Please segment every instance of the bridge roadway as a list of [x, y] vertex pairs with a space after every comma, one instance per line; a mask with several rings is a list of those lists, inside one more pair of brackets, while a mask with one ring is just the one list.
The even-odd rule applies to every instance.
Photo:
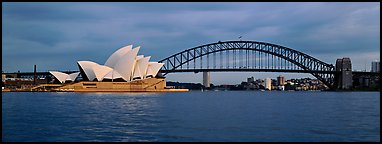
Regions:
[[[16, 76], [16, 78], [31, 77], [35, 76], [34, 75], [34, 72], [15, 72], [11, 73], [3, 73], [3, 74], [12, 76]], [[49, 75], [52, 75], [48, 72], [36, 72], [36, 75], [39, 77], [45, 77]], [[79, 72], [77, 71], [63, 71], [63, 73], [67, 73], [68, 74], [76, 72]]]
[[304, 70], [297, 70], [279, 69], [247, 69], [245, 68], [241, 69], [229, 68], [227, 69], [184, 69], [166, 70], [161, 70], [161, 73], [167, 73], [184, 72], [196, 72], [194, 73], [203, 72], [282, 72], [299, 73], [322, 73], [333, 74], [336, 72], [334, 71], [322, 71]]

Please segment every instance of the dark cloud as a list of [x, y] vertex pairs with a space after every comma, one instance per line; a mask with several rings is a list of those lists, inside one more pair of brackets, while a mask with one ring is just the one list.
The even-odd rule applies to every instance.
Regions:
[[78, 4], [74, 3], [52, 3], [34, 2], [26, 3], [2, 3], [3, 11], [7, 12], [2, 14], [8, 18], [6, 19], [11, 19], [23, 21], [34, 22], [40, 21], [47, 22], [62, 22], [67, 20], [72, 21], [74, 20], [79, 21], [89, 20], [97, 18], [97, 16], [87, 12], [81, 9]]
[[41, 70], [58, 69], [77, 69], [75, 61], [80, 60], [90, 60], [103, 64], [109, 55], [122, 46], [130, 44], [143, 46], [140, 53], [152, 56], [152, 60], [160, 60], [168, 56], [186, 49], [213, 42], [229, 40], [237, 40], [240, 35], [246, 40], [264, 41], [292, 48], [313, 56], [328, 63], [334, 63], [337, 57], [352, 57], [355, 70], [363, 68], [365, 62], [370, 62], [375, 59], [379, 59], [380, 43], [380, 3], [243, 3], [216, 3], [188, 3], [183, 2], [171, 3], [132, 3], [127, 3], [2, 3], [2, 53], [2, 69], [6, 71], [30, 71], [34, 64], [40, 65]]

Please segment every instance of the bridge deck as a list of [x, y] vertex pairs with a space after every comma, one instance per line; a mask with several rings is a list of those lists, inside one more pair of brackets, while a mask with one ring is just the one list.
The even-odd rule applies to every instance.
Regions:
[[234, 72], [283, 72], [300, 73], [320, 73], [333, 74], [336, 72], [334, 71], [318, 71], [300, 70], [293, 70], [275, 69], [245, 69], [247, 68], [240, 69], [236, 69], [230, 68], [232, 69], [185, 69], [167, 70], [162, 70], [159, 72], [163, 73], [167, 73], [184, 72], [221, 72], [229, 72], [227, 71]]

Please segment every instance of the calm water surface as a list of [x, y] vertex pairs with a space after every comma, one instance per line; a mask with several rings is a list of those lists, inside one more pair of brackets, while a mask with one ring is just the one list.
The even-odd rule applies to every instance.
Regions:
[[57, 93], [30, 93], [26, 92], [12, 93], [2, 93], [2, 141], [375, 141], [380, 142], [380, 92], [280, 92], [228, 91], [192, 91], [181, 93]]

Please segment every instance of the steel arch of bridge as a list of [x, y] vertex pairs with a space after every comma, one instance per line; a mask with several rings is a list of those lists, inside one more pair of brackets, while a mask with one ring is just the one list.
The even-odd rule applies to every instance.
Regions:
[[[222, 42], [218, 42], [199, 46], [182, 51], [159, 61], [164, 64], [161, 70], [161, 74], [165, 75], [169, 73], [180, 72], [189, 72], [212, 71], [249, 71], [272, 72], [289, 72], [310, 73], [330, 88], [334, 88], [334, 83], [335, 67], [331, 64], [326, 63], [299, 51], [279, 45], [264, 42], [250, 41], [228, 41]], [[223, 51], [227, 52], [232, 52], [232, 57], [235, 62], [231, 69], [228, 62], [224, 67], [216, 68], [216, 59], [215, 54], [220, 52], [220, 63], [222, 60], [221, 55]], [[258, 53], [261, 58], [264, 53], [264, 57], [268, 56], [268, 67], [259, 66], [259, 68], [249, 66], [248, 58], [255, 56], [254, 61], [261, 61], [262, 58], [256, 59], [256, 52]], [[246, 66], [242, 67], [236, 67], [236, 54], [241, 52], [246, 54]], [[275, 68], [272, 60], [282, 59], [285, 63], [287, 62], [294, 65], [294, 67]], [[213, 66], [209, 67], [209, 57], [211, 54], [215, 57]], [[202, 68], [203, 62], [202, 60], [205, 55], [207, 58], [207, 68]], [[200, 59], [200, 68], [196, 68], [195, 63], [195, 59]], [[272, 65], [269, 65], [269, 55], [271, 55]], [[189, 67], [189, 62], [193, 62], [194, 67]], [[295, 65], [300, 69], [294, 69]], [[227, 55], [229, 60], [229, 53]], [[252, 55], [254, 51], [255, 55]], [[187, 65], [187, 67], [182, 65]]]

